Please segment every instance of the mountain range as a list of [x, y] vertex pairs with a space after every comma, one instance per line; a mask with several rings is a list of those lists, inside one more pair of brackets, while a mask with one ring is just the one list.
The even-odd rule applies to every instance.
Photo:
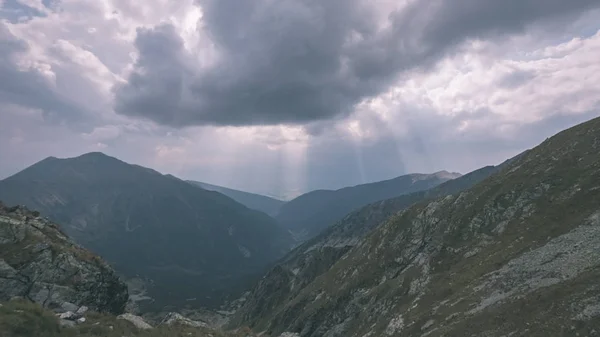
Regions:
[[192, 180], [188, 180], [188, 182], [197, 185], [204, 189], [221, 193], [246, 206], [251, 209], [254, 209], [265, 213], [271, 216], [276, 215], [281, 207], [285, 202], [277, 199], [262, 195], [233, 189]]
[[[96, 151], [74, 158], [61, 159], [49, 157], [0, 182], [0, 199], [7, 204], [24, 205], [41, 212], [61, 225], [64, 231], [78, 243], [105, 258], [128, 282], [134, 299], [141, 299], [145, 310], [158, 310], [166, 305], [215, 306], [235, 297], [273, 263], [297, 243], [298, 237], [292, 238], [289, 228], [301, 233], [303, 237], [312, 237], [358, 206], [393, 195], [400, 195], [429, 188], [460, 175], [444, 172], [406, 175], [391, 180], [346, 188], [335, 191], [318, 191], [306, 194], [288, 203], [264, 196], [193, 181], [183, 181], [172, 175], [164, 175], [145, 167], [129, 164]], [[281, 219], [290, 219], [294, 215], [302, 221], [291, 227], [289, 221], [282, 224], [261, 211], [281, 215]]]
[[408, 174], [393, 179], [343, 188], [338, 190], [317, 190], [302, 195], [288, 202], [282, 206], [275, 218], [281, 224], [292, 231], [302, 241], [312, 238], [331, 225], [338, 221], [345, 215], [354, 210], [371, 203], [415, 192], [429, 189], [449, 180], [460, 177], [460, 173], [451, 173], [442, 171], [431, 174]]
[[232, 320], [232, 325], [245, 324], [261, 328], [267, 326], [270, 318], [287, 303], [318, 277], [326, 272], [346, 253], [363, 239], [373, 229], [384, 223], [386, 219], [400, 211], [405, 209], [416, 203], [464, 191], [499, 171], [516, 157], [508, 161], [497, 166], [487, 166], [439, 185], [428, 190], [416, 192], [370, 204], [352, 212], [317, 236], [307, 241], [287, 254], [270, 270], [263, 277], [253, 289], [245, 297], [242, 306], [237, 310]]
[[205, 190], [179, 179], [136, 165], [132, 165], [100, 153], [90, 153], [76, 158], [62, 159], [50, 157], [0, 182], [0, 200], [9, 205], [24, 205], [41, 212], [62, 226], [63, 230], [78, 243], [103, 257], [123, 276], [143, 280], [155, 302], [145, 304], [158, 307], [182, 304], [208, 306], [217, 305], [227, 296], [234, 296], [237, 288], [242, 289], [245, 281], [260, 275], [264, 268], [287, 252], [293, 243], [289, 232], [264, 213], [247, 208], [221, 193]]
[[[81, 262], [69, 262], [72, 269], [97, 270], [99, 275], [110, 275], [110, 284], [118, 285], [115, 302], [103, 293], [99, 308], [110, 302], [119, 313], [124, 305], [124, 287], [100, 259], [68, 241], [66, 235], [106, 259], [124, 279], [143, 279], [153, 302], [144, 303], [144, 310], [163, 310], [169, 306], [216, 307], [228, 300], [227, 309], [233, 311], [227, 326], [233, 329], [248, 326], [261, 335], [294, 337], [457, 336], [594, 336], [600, 329], [600, 250], [600, 117], [560, 133], [497, 166], [487, 166], [462, 176], [446, 172], [406, 175], [388, 181], [351, 187], [336, 191], [315, 191], [279, 206], [277, 220], [217, 191], [98, 153], [67, 159], [48, 158], [0, 182], [0, 199], [6, 204], [29, 206], [61, 224], [61, 228], [27, 209], [1, 206], [4, 237], [16, 237], [11, 225], [36, 233], [57, 238], [62, 251]], [[10, 248], [9, 265], [15, 273], [23, 273], [21, 260], [40, 269], [36, 259], [39, 245], [20, 244], [19, 249]], [[70, 275], [65, 281], [51, 279], [77, 302], [95, 305], [93, 299], [72, 284], [81, 280]], [[46, 254], [42, 261], [58, 274], [53, 254]], [[264, 201], [263, 197], [229, 189], [230, 194]], [[290, 232], [302, 233], [307, 240], [299, 245]], [[31, 296], [49, 295], [40, 285]], [[10, 293], [12, 285], [4, 286], [1, 293]], [[103, 277], [88, 280], [102, 285]]]

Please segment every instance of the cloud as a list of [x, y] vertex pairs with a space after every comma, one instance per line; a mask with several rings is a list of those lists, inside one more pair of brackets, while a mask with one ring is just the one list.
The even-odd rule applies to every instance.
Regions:
[[403, 71], [432, 65], [468, 40], [499, 37], [522, 32], [531, 25], [576, 16], [600, 3], [594, 0], [510, 0], [506, 1], [456, 0], [412, 1], [400, 8], [385, 6], [384, 16], [366, 2], [357, 0], [310, 1], [306, 0], [269, 1], [201, 0], [202, 19], [199, 23], [205, 45], [215, 49], [216, 60], [209, 62], [201, 58], [197, 51], [186, 48], [183, 40], [171, 24], [163, 24], [151, 29], [139, 29], [135, 45], [140, 56], [127, 82], [116, 87], [116, 110], [121, 114], [144, 117], [161, 124], [177, 127], [192, 125], [235, 125], [306, 124], [315, 121], [347, 117], [357, 103], [386, 89]]
[[0, 159], [0, 179], [48, 156], [68, 157], [99, 150], [128, 161], [178, 176], [268, 194], [292, 195], [317, 188], [335, 188], [394, 177], [406, 173], [445, 170], [465, 172], [489, 164], [496, 164], [562, 129], [600, 114], [600, 49], [600, 10], [587, 10], [595, 5], [587, 1], [393, 0], [265, 1], [64, 0], [51, 2], [39, 0], [0, 0]]
[[78, 112], [81, 108], [67, 97], [60, 95], [55, 88], [55, 78], [52, 69], [46, 64], [42, 62], [28, 62], [22, 56], [28, 52], [29, 48], [27, 42], [20, 39], [13, 35], [6, 25], [0, 21], [0, 79], [0, 103], [9, 104], [15, 104], [41, 110], [47, 119], [59, 122], [65, 119], [76, 119]]

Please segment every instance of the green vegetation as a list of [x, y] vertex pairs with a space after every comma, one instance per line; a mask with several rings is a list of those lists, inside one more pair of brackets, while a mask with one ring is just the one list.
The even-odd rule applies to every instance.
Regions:
[[125, 320], [118, 319], [114, 316], [96, 313], [86, 314], [86, 322], [72, 327], [61, 326], [58, 319], [53, 312], [44, 309], [39, 305], [26, 301], [19, 300], [5, 303], [0, 308], [0, 337], [121, 337], [125, 336], [132, 337], [242, 337], [249, 336], [249, 329], [241, 329], [237, 332], [226, 333], [208, 329], [175, 325], [171, 326], [161, 326], [147, 330], [138, 329], [131, 323]]

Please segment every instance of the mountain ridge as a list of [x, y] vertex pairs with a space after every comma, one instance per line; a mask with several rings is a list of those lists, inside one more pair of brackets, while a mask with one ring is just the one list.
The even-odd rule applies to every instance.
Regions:
[[262, 270], [288, 250], [292, 243], [291, 235], [266, 214], [251, 209], [218, 192], [204, 190], [179, 179], [96, 152], [65, 159], [47, 158], [0, 182], [0, 199], [11, 204], [21, 204], [41, 211], [53, 220], [62, 224], [63, 230], [77, 242], [108, 260], [119, 272], [131, 277], [146, 279], [151, 287], [152, 297], [160, 303], [186, 303], [186, 299], [193, 298], [208, 306], [220, 303], [221, 298], [241, 286], [242, 280], [258, 277]]
[[188, 182], [205, 189], [218, 192], [223, 194], [248, 207], [249, 208], [261, 211], [271, 216], [276, 215], [279, 211], [280, 207], [286, 202], [267, 196], [263, 195], [230, 188], [206, 183], [193, 180], [185, 180]]
[[231, 321], [231, 327], [241, 324], [262, 327], [266, 318], [272, 316], [286, 301], [292, 298], [315, 279], [326, 272], [346, 253], [372, 230], [382, 223], [385, 219], [417, 202], [459, 192], [472, 186], [502, 169], [505, 165], [519, 156], [497, 166], [487, 166], [443, 183], [428, 190], [420, 191], [373, 203], [363, 207], [350, 213], [337, 223], [329, 227], [313, 238], [306, 241], [280, 259], [274, 267], [245, 295], [243, 304], [237, 310]]
[[440, 171], [432, 174], [423, 174], [419, 173], [409, 174], [387, 180], [347, 187], [336, 190], [315, 190], [302, 195], [283, 205], [275, 219], [284, 226], [297, 233], [305, 239], [309, 239], [317, 235], [323, 230], [337, 221], [350, 212], [361, 207], [374, 202], [430, 188], [452, 179], [461, 176], [457, 173], [450, 173], [446, 171]]

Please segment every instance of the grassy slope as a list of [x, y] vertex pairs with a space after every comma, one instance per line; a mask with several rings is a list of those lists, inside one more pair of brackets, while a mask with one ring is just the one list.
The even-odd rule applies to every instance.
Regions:
[[196, 328], [181, 326], [162, 326], [148, 330], [140, 330], [128, 321], [118, 319], [114, 316], [92, 313], [86, 314], [86, 322], [72, 328], [60, 326], [57, 317], [51, 312], [33, 303], [24, 301], [12, 301], [3, 304], [0, 308], [0, 337], [120, 337], [124, 336], [135, 337], [235, 337], [249, 336], [248, 331], [243, 329], [238, 332], [227, 333], [201, 328]]

